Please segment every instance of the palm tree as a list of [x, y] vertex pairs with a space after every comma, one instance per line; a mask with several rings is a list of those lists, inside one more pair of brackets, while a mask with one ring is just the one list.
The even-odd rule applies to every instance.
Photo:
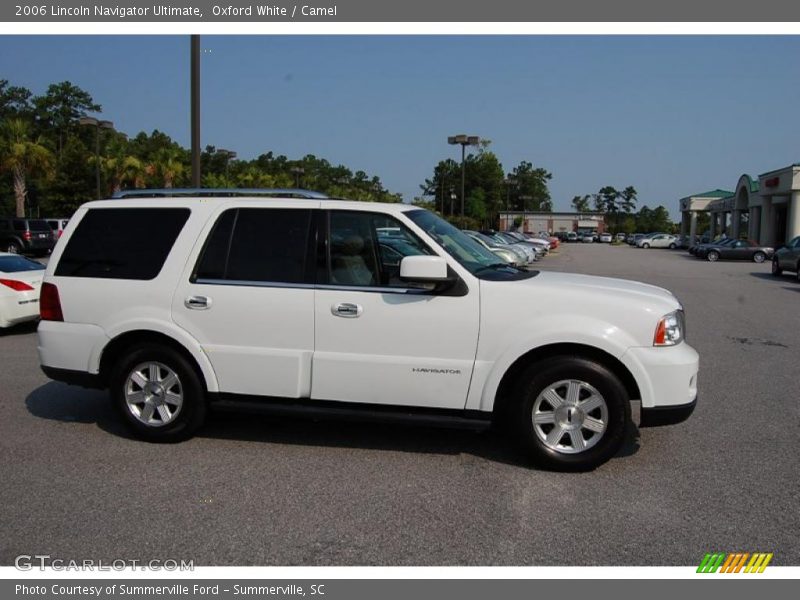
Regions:
[[20, 119], [11, 119], [4, 123], [0, 132], [0, 170], [11, 172], [16, 203], [16, 217], [25, 217], [25, 204], [27, 193], [27, 177], [40, 175], [46, 178], [52, 177], [54, 170], [53, 166], [54, 162], [52, 153], [43, 144], [41, 138], [35, 139], [30, 139], [30, 126], [27, 122]]
[[146, 173], [150, 176], [155, 176], [161, 179], [164, 188], [169, 189], [173, 188], [176, 181], [182, 181], [188, 170], [186, 165], [181, 156], [181, 152], [175, 148], [163, 148], [156, 153], [155, 160], [145, 167]]

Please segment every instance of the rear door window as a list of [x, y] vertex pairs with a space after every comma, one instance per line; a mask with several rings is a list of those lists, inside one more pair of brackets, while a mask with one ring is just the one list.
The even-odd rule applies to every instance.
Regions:
[[219, 283], [231, 282], [276, 283], [303, 283], [308, 281], [307, 273], [312, 210], [306, 209], [237, 208], [225, 211], [219, 218], [206, 243], [192, 278], [192, 282]]
[[118, 279], [147, 280], [153, 279], [159, 274], [173, 245], [190, 214], [189, 208], [104, 208], [89, 210], [78, 224], [55, 270], [55, 276]]

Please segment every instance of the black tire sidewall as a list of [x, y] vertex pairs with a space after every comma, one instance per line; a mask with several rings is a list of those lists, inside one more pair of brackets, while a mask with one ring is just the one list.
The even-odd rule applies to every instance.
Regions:
[[[617, 377], [603, 365], [588, 359], [565, 356], [560, 356], [536, 363], [527, 369], [517, 382], [507, 421], [515, 445], [538, 466], [554, 470], [567, 471], [580, 471], [594, 469], [614, 456], [624, 441], [630, 421], [630, 400], [624, 387]], [[590, 449], [578, 454], [563, 454], [546, 447], [537, 436], [532, 423], [532, 413], [535, 400], [545, 387], [564, 379], [574, 379], [584, 381], [595, 387], [605, 399], [608, 411], [608, 426], [602, 439]]]
[[717, 252], [713, 251], [707, 254], [707, 260], [710, 262], [715, 262], [719, 259], [719, 255]]
[[[146, 344], [132, 348], [126, 352], [115, 368], [110, 379], [110, 393], [113, 403], [135, 435], [147, 441], [171, 443], [188, 439], [203, 424], [207, 411], [207, 403], [204, 389], [194, 368], [184, 356], [171, 348], [152, 344]], [[179, 413], [173, 422], [161, 427], [148, 426], [138, 420], [129, 410], [125, 398], [125, 382], [134, 366], [150, 361], [160, 362], [174, 371], [180, 379], [183, 396], [183, 403]]]
[[772, 263], [772, 273], [773, 275], [778, 276], [782, 274], [782, 269], [780, 268], [778, 260], [775, 258], [773, 258]]
[[[765, 262], [766, 258], [766, 255], [762, 252], [755, 252], [753, 256], [753, 261], [760, 264], [761, 263]], [[758, 258], [759, 256], [763, 258], [759, 262]]]

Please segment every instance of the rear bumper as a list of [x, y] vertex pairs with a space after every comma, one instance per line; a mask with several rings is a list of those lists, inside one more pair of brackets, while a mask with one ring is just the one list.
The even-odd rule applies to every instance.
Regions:
[[687, 404], [681, 405], [665, 406], [646, 408], [641, 408], [641, 416], [640, 427], [651, 427], [669, 425], [680, 423], [687, 420], [693, 413], [697, 403], [697, 397], [693, 401]]
[[93, 374], [86, 372], [50, 367], [42, 365], [41, 369], [48, 378], [58, 381], [87, 388], [98, 389], [104, 389], [106, 386], [99, 374]]

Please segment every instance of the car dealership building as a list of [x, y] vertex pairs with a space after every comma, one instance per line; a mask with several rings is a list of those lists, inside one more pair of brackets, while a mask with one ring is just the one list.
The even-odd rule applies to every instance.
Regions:
[[746, 237], [766, 246], [777, 247], [800, 235], [800, 163], [761, 174], [755, 179], [745, 173], [740, 177], [733, 192], [719, 189], [686, 197], [680, 200], [681, 219], [681, 234], [694, 236], [703, 232], [697, 232], [697, 216], [699, 212], [708, 212], [711, 218], [710, 231], [712, 238], [722, 234], [735, 238]]
[[600, 234], [605, 231], [605, 214], [594, 212], [566, 212], [500, 211], [499, 216], [499, 224], [500, 230], [505, 231], [517, 229], [515, 222], [520, 218], [523, 224], [522, 231], [536, 233], [542, 231], [552, 233], [585, 230]]

